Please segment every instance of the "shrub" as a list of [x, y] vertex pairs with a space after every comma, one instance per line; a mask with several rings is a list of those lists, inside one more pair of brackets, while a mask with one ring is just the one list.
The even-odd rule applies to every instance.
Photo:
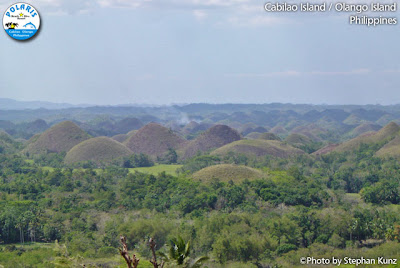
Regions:
[[284, 244], [282, 245], [281, 245], [277, 248], [276, 253], [279, 255], [281, 255], [285, 253], [289, 252], [293, 250], [297, 250], [297, 246], [296, 246], [292, 244]]
[[110, 257], [115, 255], [118, 254], [118, 250], [116, 248], [112, 247], [103, 247], [98, 250], [98, 254], [97, 254], [98, 256], [103, 258], [104, 257]]

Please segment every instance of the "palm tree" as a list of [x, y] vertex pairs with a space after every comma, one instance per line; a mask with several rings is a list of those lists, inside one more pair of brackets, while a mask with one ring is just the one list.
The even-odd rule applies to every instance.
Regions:
[[163, 259], [166, 262], [175, 262], [177, 265], [188, 268], [194, 268], [201, 267], [202, 263], [208, 260], [208, 256], [204, 256], [197, 258], [193, 260], [189, 258], [191, 246], [190, 245], [190, 241], [186, 242], [184, 241], [182, 237], [179, 236], [178, 238], [171, 239], [171, 245], [169, 249], [169, 253], [168, 255], [164, 253], [160, 252], [159, 253], [159, 254]]
[[21, 217], [18, 217], [15, 225], [15, 228], [19, 229], [20, 239], [21, 244], [25, 243], [24, 242], [24, 232], [23, 228], [25, 227], [25, 218], [24, 220], [23, 216], [19, 216]]

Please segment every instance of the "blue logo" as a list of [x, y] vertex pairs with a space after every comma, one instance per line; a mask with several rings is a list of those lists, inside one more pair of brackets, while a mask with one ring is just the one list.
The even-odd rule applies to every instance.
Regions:
[[25, 27], [26, 29], [27, 25], [30, 29], [35, 29], [36, 31], [36, 26], [32, 23], [30, 22], [26, 24], [22, 27]]
[[19, 40], [26, 40], [31, 38], [38, 32], [40, 25], [40, 16], [36, 8], [31, 5], [27, 3], [20, 2], [12, 5], [5, 11], [3, 18], [3, 26], [7, 34], [14, 39]]

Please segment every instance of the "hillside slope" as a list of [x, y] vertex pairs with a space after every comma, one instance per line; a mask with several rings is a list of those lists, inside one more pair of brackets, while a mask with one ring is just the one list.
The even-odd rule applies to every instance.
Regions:
[[124, 144], [131, 150], [136, 153], [143, 153], [154, 157], [161, 156], [171, 148], [172, 149], [176, 150], [184, 146], [186, 142], [186, 140], [177, 135], [172, 131], [165, 127], [155, 123], [151, 123], [146, 125], [133, 134]]
[[86, 132], [81, 129], [74, 123], [70, 121], [65, 121], [53, 126], [49, 129], [44, 132], [34, 140], [28, 144], [26, 148], [23, 151], [23, 153], [35, 154], [55, 152], [56, 153], [69, 151], [71, 148], [85, 140], [89, 139], [91, 137]]
[[189, 158], [195, 156], [199, 152], [205, 152], [215, 148], [218, 148], [225, 145], [230, 143], [241, 139], [240, 134], [235, 130], [225, 125], [215, 125], [199, 136], [194, 140], [189, 143], [185, 149], [184, 154], [184, 158]]
[[333, 151], [339, 152], [343, 152], [350, 151], [357, 149], [360, 145], [364, 143], [367, 144], [371, 144], [375, 143], [388, 141], [392, 140], [395, 136], [399, 134], [400, 130], [400, 126], [393, 122], [392, 122], [387, 125], [377, 132], [369, 132], [365, 134], [345, 142], [336, 147]]
[[97, 161], [110, 160], [122, 157], [131, 155], [132, 151], [122, 144], [110, 138], [106, 137], [97, 137], [85, 141], [73, 147], [67, 154], [65, 158], [65, 164], [71, 164], [75, 162], [90, 161]]
[[215, 155], [219, 155], [221, 156], [226, 155], [231, 152], [242, 154], [249, 156], [254, 156], [259, 157], [269, 155], [276, 157], [285, 158], [295, 155], [305, 154], [302, 150], [293, 147], [280, 141], [274, 140], [240, 140], [226, 145], [215, 150], [210, 154]]
[[394, 157], [399, 158], [400, 156], [400, 136], [396, 136], [396, 137], [377, 151], [375, 155], [381, 157]]
[[250, 180], [263, 178], [264, 174], [260, 171], [246, 166], [242, 166], [227, 164], [222, 164], [220, 165], [216, 165], [207, 167], [200, 170], [193, 174], [193, 178], [200, 181], [204, 182], [208, 182], [213, 179], [217, 179], [227, 182], [231, 180], [235, 182], [239, 182], [248, 179]]

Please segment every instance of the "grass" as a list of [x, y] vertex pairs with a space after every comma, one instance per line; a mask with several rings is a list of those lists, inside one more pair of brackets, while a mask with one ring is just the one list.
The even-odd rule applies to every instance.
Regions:
[[131, 155], [132, 153], [126, 146], [110, 138], [106, 137], [97, 137], [82, 142], [72, 148], [67, 154], [65, 158], [65, 163], [70, 164], [75, 162], [88, 161], [93, 161], [110, 160], [122, 157]]
[[378, 131], [382, 128], [378, 125], [373, 123], [363, 123], [355, 128], [351, 131], [350, 131], [348, 135], [354, 137], [356, 137], [362, 134], [373, 131]]
[[[177, 174], [177, 170], [183, 166], [184, 165], [177, 165], [159, 164], [161, 165], [156, 165], [151, 167], [147, 167], [131, 168], [128, 169], [130, 173], [134, 173], [135, 171], [148, 174], [157, 175], [162, 172], [166, 172], [166, 174], [176, 176]], [[45, 166], [40, 168], [44, 169], [43, 170], [51, 172], [54, 171], [55, 168], [47, 166]], [[94, 169], [95, 172], [98, 173], [102, 172], [102, 169]], [[29, 159], [30, 160], [24, 160], [28, 163], [34, 163], [34, 161]], [[79, 170], [85, 170], [81, 168], [78, 169], [74, 169], [74, 171]]]
[[25, 159], [25, 162], [29, 164], [34, 164], [34, 160], [32, 159]]
[[293, 147], [280, 141], [274, 140], [240, 140], [226, 145], [212, 152], [213, 155], [225, 155], [231, 152], [244, 154], [250, 156], [256, 156], [258, 157], [267, 155], [271, 155], [277, 157], [285, 158], [294, 155], [303, 154], [305, 153], [301, 150]]
[[47, 171], [52, 172], [56, 169], [52, 167], [44, 166], [46, 167], [40, 167], [45, 171]]
[[7, 246], [14, 245], [18, 248], [21, 247], [22, 247], [25, 249], [29, 249], [46, 248], [53, 248], [54, 244], [55, 243], [40, 243], [36, 242], [32, 243], [31, 242], [27, 242], [23, 244], [23, 245], [19, 243], [14, 244], [0, 245], [0, 249], [4, 250]]
[[24, 245], [18, 244], [14, 244], [16, 250], [10, 251], [6, 249], [13, 245], [4, 245], [0, 246], [0, 267], [53, 267], [48, 265], [48, 261], [56, 255], [53, 249], [54, 244], [44, 243], [25, 243]]
[[375, 133], [367, 135], [362, 135], [350, 140], [343, 143], [334, 149], [334, 151], [339, 152], [344, 152], [353, 150], [357, 149], [360, 145], [364, 143], [369, 144], [392, 140], [395, 136], [399, 135], [400, 127], [396, 124], [392, 122], [387, 125], [379, 131]]
[[362, 199], [360, 194], [356, 193], [346, 193], [343, 198], [343, 201], [347, 203], [349, 203], [353, 205], [357, 205], [365, 202]]
[[166, 174], [173, 175], [177, 175], [176, 171], [183, 166], [181, 165], [154, 165], [156, 166], [148, 167], [130, 168], [129, 171], [130, 173], [134, 173], [135, 171], [148, 174], [156, 175], [162, 172], [165, 172]]
[[[0, 267], [35, 267], [42, 268], [65, 267], [80, 267], [84, 264], [88, 267], [117, 267], [119, 268], [126, 267], [126, 264], [121, 256], [117, 254], [105, 257], [97, 256], [99, 257], [80, 257], [73, 254], [72, 256], [64, 257], [57, 253], [56, 247], [56, 243], [25, 243], [24, 245], [18, 244], [9, 244], [0, 246]], [[140, 259], [140, 267], [147, 268], [154, 267], [146, 258], [139, 255], [135, 252]], [[13, 245], [16, 247], [11, 251], [7, 250]], [[135, 251], [130, 251], [131, 255]]]
[[[156, 175], [157, 175], [162, 172], [165, 172], [166, 174], [176, 176], [177, 174], [177, 170], [183, 166], [184, 165], [171, 165], [164, 164], [160, 165], [156, 165], [151, 167], [146, 167], [130, 168], [128, 169], [130, 173], [138, 172], [147, 174]], [[41, 167], [45, 170], [49, 171], [53, 171], [55, 169], [51, 167]], [[98, 174], [102, 172], [102, 169], [94, 169], [94, 171]], [[81, 168], [80, 168], [79, 170], [86, 170]], [[73, 169], [75, 170], [73, 171], [77, 170], [79, 169]]]
[[81, 129], [74, 123], [70, 121], [64, 121], [54, 126], [47, 130], [43, 133], [34, 141], [28, 144], [28, 145], [23, 151], [23, 153], [29, 152], [31, 154], [36, 154], [46, 152], [67, 152], [73, 147], [81, 142], [90, 138], [89, 134], [88, 134]]
[[383, 157], [387, 156], [398, 157], [400, 156], [400, 136], [398, 136], [394, 138], [394, 139], [384, 146], [378, 151], [376, 153], [377, 156]]
[[293, 133], [286, 137], [285, 141], [290, 144], [293, 145], [304, 145], [312, 143], [312, 140], [308, 137], [302, 134], [297, 133]]
[[184, 145], [186, 141], [172, 131], [165, 127], [155, 123], [150, 123], [139, 130], [133, 135], [124, 142], [125, 145], [135, 153], [143, 153], [155, 158], [158, 156], [162, 157], [170, 148], [176, 150]]
[[204, 182], [208, 182], [215, 178], [221, 181], [228, 182], [231, 180], [235, 182], [239, 182], [247, 179], [251, 180], [258, 179], [265, 177], [265, 174], [258, 170], [249, 167], [237, 165], [226, 164], [217, 165], [211, 166], [204, 168], [197, 172], [193, 174], [193, 178], [200, 181]]
[[230, 143], [241, 139], [239, 133], [235, 130], [227, 126], [223, 125], [217, 125], [212, 127], [205, 132], [200, 135], [194, 140], [189, 143], [185, 149], [184, 156], [185, 159], [195, 156], [199, 152], [204, 152], [216, 148], [223, 146]]

